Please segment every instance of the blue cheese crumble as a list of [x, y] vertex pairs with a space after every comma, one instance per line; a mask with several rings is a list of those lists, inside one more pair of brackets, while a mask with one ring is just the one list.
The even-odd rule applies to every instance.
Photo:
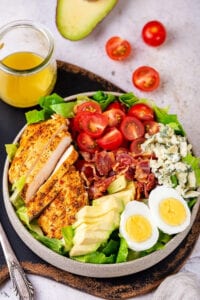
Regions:
[[174, 188], [185, 198], [197, 197], [200, 193], [196, 191], [197, 187], [195, 174], [190, 165], [189, 165], [181, 160], [189, 153], [191, 153], [192, 145], [188, 143], [186, 137], [175, 134], [174, 130], [168, 125], [159, 124], [160, 129], [159, 132], [153, 135], [145, 134], [146, 140], [141, 146], [143, 151], [147, 152], [154, 153], [156, 159], [151, 158], [150, 162], [150, 166], [152, 171], [155, 175], [158, 180], [158, 184], [165, 185], [170, 187], [174, 187], [174, 183], [171, 179], [173, 175], [177, 180], [177, 184]]

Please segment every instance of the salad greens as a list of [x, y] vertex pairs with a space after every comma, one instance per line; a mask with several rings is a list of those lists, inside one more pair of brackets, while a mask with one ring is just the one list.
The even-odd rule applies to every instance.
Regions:
[[[76, 261], [100, 264], [109, 263], [120, 263], [135, 259], [142, 257], [152, 252], [163, 248], [168, 241], [173, 237], [160, 231], [158, 242], [151, 248], [144, 251], [138, 252], [128, 249], [128, 245], [124, 238], [120, 236], [118, 230], [113, 232], [112, 232], [108, 240], [99, 247], [95, 252], [77, 257], [73, 257]], [[48, 119], [53, 114], [57, 113], [67, 118], [70, 118], [74, 116], [74, 109], [76, 105], [84, 101], [93, 100], [98, 101], [103, 111], [112, 102], [116, 100], [117, 97], [110, 93], [105, 93], [102, 91], [98, 91], [92, 96], [90, 97], [79, 95], [75, 101], [67, 102], [61, 97], [55, 93], [51, 95], [39, 98], [39, 102], [40, 110], [35, 109], [26, 113], [25, 116], [28, 124], [36, 123]], [[68, 256], [68, 254], [73, 245], [74, 230], [72, 226], [67, 226], [61, 229], [63, 238], [61, 240], [44, 236], [36, 220], [29, 222], [27, 211], [23, 200], [19, 195], [25, 183], [25, 177], [21, 177], [19, 181], [12, 187], [11, 191], [15, 190], [11, 197], [11, 200], [16, 210], [17, 215], [33, 236], [36, 239], [54, 251], [62, 255]], [[185, 136], [184, 130], [177, 117], [175, 114], [169, 114], [169, 108], [160, 108], [154, 103], [146, 99], [140, 99], [130, 92], [120, 95], [117, 99], [127, 107], [130, 108], [133, 104], [141, 102], [148, 104], [154, 109], [157, 121], [166, 125], [167, 124], [174, 129], [175, 133]], [[186, 163], [194, 170], [196, 177], [197, 185], [200, 186], [200, 159], [189, 153], [183, 160]], [[16, 144], [6, 144], [6, 151], [11, 162], [16, 152], [18, 145]], [[175, 188], [177, 184], [177, 178], [175, 175], [170, 178]], [[188, 204], [191, 208], [195, 204], [196, 198], [194, 199], [189, 199]]]
[[[49, 118], [52, 114], [57, 113], [63, 116], [63, 117], [70, 118], [74, 116], [74, 112], [73, 110], [76, 105], [81, 103], [81, 101], [87, 101], [88, 99], [92, 99], [98, 102], [103, 110], [105, 110], [109, 104], [113, 102], [117, 97], [110, 93], [105, 93], [102, 91], [97, 91], [94, 95], [89, 98], [84, 96], [79, 95], [76, 101], [67, 102], [61, 97], [55, 93], [48, 96], [44, 96], [39, 99], [39, 105], [41, 108], [41, 110], [37, 110], [35, 109], [26, 113], [25, 113], [27, 124], [30, 124], [38, 122], [43, 121]], [[118, 97], [119, 101], [129, 108], [134, 104], [142, 102], [148, 104], [153, 107], [156, 117], [157, 121], [166, 125], [167, 124], [174, 129], [176, 133], [181, 135], [185, 135], [183, 128], [175, 114], [169, 114], [168, 108], [159, 108], [156, 104], [151, 101], [147, 99], [140, 99], [131, 92], [123, 94]]]

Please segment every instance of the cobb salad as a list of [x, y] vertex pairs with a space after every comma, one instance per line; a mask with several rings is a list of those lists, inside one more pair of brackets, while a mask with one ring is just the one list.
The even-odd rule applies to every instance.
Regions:
[[140, 99], [132, 93], [117, 95], [101, 91], [97, 91], [90, 96], [81, 95], [67, 103], [63, 98], [56, 94], [40, 98], [39, 102], [41, 109], [26, 113], [27, 124], [17, 144], [7, 144], [6, 149], [10, 160], [10, 164], [8, 177], [10, 189], [10, 199], [20, 220], [36, 239], [57, 253], [81, 262], [102, 264], [124, 262], [136, 259], [163, 248], [174, 236], [188, 227], [190, 223], [192, 207], [196, 202], [199, 194], [197, 190], [200, 183], [200, 159], [193, 155], [192, 146], [188, 141], [183, 128], [176, 115], [170, 114], [167, 108], [160, 108], [152, 101], [145, 99]]

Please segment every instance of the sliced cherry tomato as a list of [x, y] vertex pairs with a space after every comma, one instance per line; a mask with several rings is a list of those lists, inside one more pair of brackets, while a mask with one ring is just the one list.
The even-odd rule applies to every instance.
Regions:
[[88, 101], [84, 102], [80, 104], [75, 107], [75, 112], [76, 114], [82, 112], [96, 112], [101, 113], [101, 107], [97, 102], [93, 101]]
[[138, 139], [133, 140], [130, 146], [130, 151], [134, 154], [138, 155], [138, 154], [142, 153], [142, 151], [141, 144], [145, 142], [145, 138], [143, 137], [139, 138], [136, 138]]
[[130, 43], [126, 40], [122, 39], [121, 37], [115, 36], [113, 37], [111, 37], [107, 42], [105, 47], [107, 54], [111, 59], [116, 60], [123, 60], [127, 58], [130, 55], [131, 51], [131, 47]]
[[126, 116], [123, 120], [120, 126], [120, 129], [126, 139], [130, 141], [134, 140], [134, 139], [142, 137], [144, 135], [145, 129], [144, 131], [144, 126], [140, 120], [132, 116]]
[[113, 108], [122, 110], [125, 114], [126, 112], [126, 108], [124, 104], [123, 104], [119, 101], [115, 101], [111, 103], [107, 106], [106, 110], [113, 109]]
[[143, 103], [137, 103], [130, 108], [127, 115], [134, 116], [139, 119], [143, 121], [149, 120], [153, 120], [154, 118], [154, 113], [153, 109], [149, 106]]
[[119, 126], [121, 122], [125, 116], [125, 113], [121, 110], [116, 108], [112, 108], [112, 109], [107, 110], [104, 112], [103, 113], [108, 119], [108, 126], [112, 127]]
[[96, 142], [91, 136], [84, 132], [83, 132], [79, 133], [79, 134], [77, 138], [77, 143], [79, 147], [82, 151], [84, 151], [92, 153], [98, 150], [99, 147], [98, 146]]
[[110, 129], [110, 130], [105, 133], [101, 138], [97, 139], [97, 143], [99, 146], [105, 150], [114, 150], [118, 148], [119, 148], [123, 141], [123, 137], [121, 132], [115, 127], [111, 128]]
[[81, 126], [82, 130], [92, 137], [96, 138], [101, 136], [108, 124], [108, 118], [104, 115], [101, 113], [89, 113], [89, 112], [84, 114], [84, 118], [81, 119]]
[[164, 42], [166, 39], [166, 30], [164, 26], [161, 22], [154, 20], [152, 21], [151, 21], [146, 24], [145, 25], [142, 30], [142, 37], [145, 43], [151, 46], [155, 46], [153, 47], [159, 46], [164, 43]]
[[159, 132], [159, 125], [156, 121], [148, 120], [150, 121], [146, 121], [143, 123], [145, 128], [145, 132], [149, 134], [150, 135], [152, 135], [158, 132]]
[[77, 113], [73, 119], [72, 126], [73, 124], [73, 130], [78, 131], [79, 131], [79, 132], [83, 130], [82, 125], [83, 121], [86, 115], [87, 117], [88, 113], [89, 112], [80, 112], [82, 113]]
[[160, 82], [160, 78], [159, 74], [154, 68], [147, 66], [141, 66], [133, 72], [132, 79], [132, 81], [135, 86], [136, 87], [142, 91], [144, 91], [149, 92], [154, 90], [158, 87]]

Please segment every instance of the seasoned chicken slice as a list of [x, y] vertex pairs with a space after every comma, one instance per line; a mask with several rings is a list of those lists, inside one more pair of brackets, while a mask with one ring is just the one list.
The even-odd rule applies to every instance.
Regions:
[[24, 131], [19, 142], [19, 146], [17, 150], [14, 158], [9, 169], [9, 180], [12, 184], [17, 181], [18, 181], [20, 177], [29, 173], [32, 169], [39, 158], [41, 154], [49, 145], [54, 138], [63, 128], [67, 128], [67, 120], [59, 115], [54, 115], [53, 118], [43, 122], [32, 124], [27, 126]]
[[68, 170], [70, 165], [71, 165], [76, 161], [78, 157], [78, 153], [77, 152], [72, 145], [66, 150], [66, 151], [61, 158], [56, 167], [53, 173], [44, 184], [40, 187], [35, 196], [30, 199], [30, 201], [28, 201], [26, 205], [29, 218], [31, 220], [36, 217], [43, 211], [45, 207], [51, 203], [59, 193], [63, 186], [62, 181], [63, 183], [63, 177]]
[[38, 223], [44, 232], [48, 237], [60, 239], [62, 236], [61, 231], [62, 227], [73, 224], [75, 220], [75, 216], [79, 209], [84, 206], [88, 204], [88, 199], [81, 176], [74, 166], [70, 166], [68, 172], [66, 172], [62, 179], [62, 188], [57, 196], [43, 212], [38, 219]]
[[23, 199], [24, 199], [26, 203], [34, 196], [39, 188], [49, 177], [53, 171], [60, 158], [64, 152], [69, 146], [72, 140], [67, 128], [64, 128], [52, 139], [50, 143], [41, 154], [38, 159], [31, 171], [27, 174], [26, 179], [25, 185], [22, 191], [21, 195]]

